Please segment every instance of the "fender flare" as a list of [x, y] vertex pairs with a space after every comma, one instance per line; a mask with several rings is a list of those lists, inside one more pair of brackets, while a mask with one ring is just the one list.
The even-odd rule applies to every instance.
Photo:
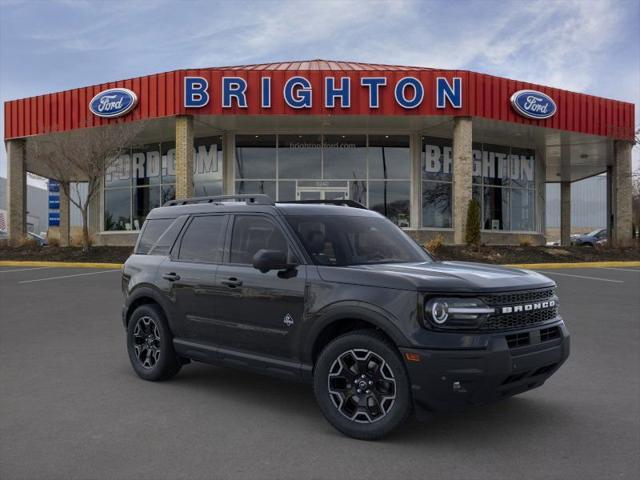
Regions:
[[406, 336], [398, 326], [398, 321], [391, 313], [374, 305], [365, 302], [351, 301], [344, 301], [329, 305], [315, 314], [308, 332], [301, 343], [300, 357], [304, 363], [313, 363], [312, 353], [313, 347], [321, 334], [328, 326], [347, 319], [364, 321], [379, 329], [384, 333], [399, 347], [409, 343]]
[[134, 290], [129, 293], [125, 307], [124, 319], [126, 328], [130, 316], [133, 312], [132, 306], [137, 303], [137, 301], [143, 298], [148, 298], [152, 300], [160, 306], [164, 312], [167, 321], [172, 331], [174, 331], [172, 323], [173, 304], [162, 294], [155, 288], [148, 284], [135, 286]]

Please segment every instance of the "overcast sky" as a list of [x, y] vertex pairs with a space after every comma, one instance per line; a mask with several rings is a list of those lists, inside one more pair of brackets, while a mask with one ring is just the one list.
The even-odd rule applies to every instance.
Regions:
[[[2, 101], [181, 68], [218, 66], [320, 58], [473, 70], [636, 103], [636, 125], [640, 123], [640, 0], [492, 1], [423, 1], [401, 0], [377, 1], [258, 1], [80, 0], [0, 0], [0, 96]], [[1, 149], [0, 176], [6, 176], [6, 159]], [[634, 165], [638, 167], [637, 146]]]

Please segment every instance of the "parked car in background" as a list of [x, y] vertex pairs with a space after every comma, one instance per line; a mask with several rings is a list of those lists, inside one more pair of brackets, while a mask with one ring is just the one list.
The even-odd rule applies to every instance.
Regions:
[[31, 240], [36, 242], [38, 246], [44, 246], [48, 245], [48, 240], [44, 236], [36, 234], [37, 233], [31, 232], [27, 232], [27, 239]]
[[578, 246], [589, 246], [593, 247], [597, 245], [595, 244], [601, 245], [607, 240], [608, 236], [606, 229], [598, 229], [586, 234], [578, 235], [571, 235], [571, 244]]

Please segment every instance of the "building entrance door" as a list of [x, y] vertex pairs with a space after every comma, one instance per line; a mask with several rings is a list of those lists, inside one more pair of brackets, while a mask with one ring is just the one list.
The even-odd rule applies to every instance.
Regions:
[[323, 185], [324, 182], [318, 182], [318, 185], [308, 185], [308, 182], [303, 182], [306, 184], [297, 184], [296, 189], [296, 200], [342, 200], [349, 199], [349, 188], [347, 182], [342, 185], [335, 185], [336, 182], [331, 182], [331, 185]]

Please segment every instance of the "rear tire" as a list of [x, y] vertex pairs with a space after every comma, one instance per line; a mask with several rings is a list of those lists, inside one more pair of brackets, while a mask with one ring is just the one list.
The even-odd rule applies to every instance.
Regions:
[[383, 437], [399, 426], [410, 415], [412, 406], [410, 384], [406, 370], [397, 349], [385, 336], [373, 330], [358, 330], [341, 336], [329, 343], [319, 355], [314, 371], [314, 391], [317, 402], [324, 416], [337, 430], [350, 437], [366, 440], [375, 440]]
[[131, 365], [138, 376], [149, 381], [160, 381], [169, 379], [178, 373], [182, 364], [173, 347], [173, 337], [163, 312], [159, 306], [152, 304], [147, 304], [136, 308], [129, 320], [127, 328], [127, 348]]

